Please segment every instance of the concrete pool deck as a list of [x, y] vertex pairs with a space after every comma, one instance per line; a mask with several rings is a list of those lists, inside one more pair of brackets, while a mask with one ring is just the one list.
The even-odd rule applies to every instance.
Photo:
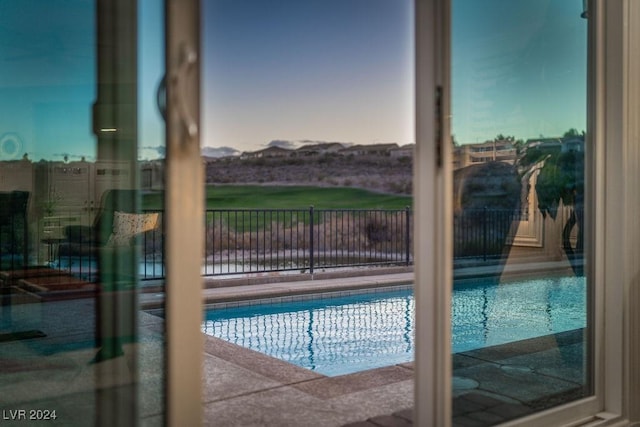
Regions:
[[[0, 409], [58, 408], [61, 418], [51, 425], [82, 425], [96, 410], [95, 394], [118, 389], [135, 390], [143, 426], [162, 426], [164, 346], [164, 318], [139, 311], [139, 336], [136, 343], [124, 343], [124, 355], [102, 363], [90, 363], [96, 353], [94, 300], [83, 299], [23, 305], [14, 314], [23, 316], [32, 328], [42, 330], [47, 337], [0, 343]], [[411, 425], [414, 396], [414, 377], [413, 362], [336, 377], [327, 377], [212, 337], [204, 336], [203, 373], [203, 398], [204, 424], [214, 426], [341, 426], [350, 424], [367, 426], [396, 425]], [[582, 394], [584, 340], [579, 330], [566, 333], [454, 355], [454, 426], [470, 427], [489, 424], [531, 412]], [[312, 281], [287, 278], [288, 282], [246, 283], [231, 287], [222, 287], [223, 283], [212, 283], [203, 292], [203, 300], [210, 304], [231, 304], [268, 298], [295, 297], [324, 292], [352, 292], [369, 288], [403, 285], [413, 282], [413, 273], [405, 271], [381, 275], [336, 278], [317, 275]], [[147, 292], [139, 296], [146, 307], [157, 307], [163, 297], [162, 293]], [[527, 267], [530, 272], [550, 271], [548, 264]], [[492, 269], [473, 268], [473, 275], [490, 274]], [[527, 273], [523, 268], [513, 273]]]
[[[412, 426], [414, 363], [408, 363], [335, 377], [327, 377], [209, 336], [205, 339], [205, 378], [212, 372], [218, 372], [220, 364], [226, 366], [224, 374], [218, 373], [208, 386], [216, 389], [213, 400], [205, 400], [205, 419], [213, 426], [219, 420], [222, 425], [238, 426], [251, 425], [296, 426], [301, 425], [369, 427], [378, 426]], [[454, 378], [453, 383], [453, 425], [463, 427], [488, 426], [538, 411], [585, 395], [583, 368], [584, 350], [582, 331], [578, 330], [453, 355]], [[414, 278], [412, 271], [380, 275], [318, 279], [263, 283], [250, 283], [227, 287], [217, 286], [205, 288], [202, 298], [209, 307], [228, 307], [303, 299], [308, 296], [331, 292], [342, 296], [367, 290], [411, 284]], [[568, 273], [567, 263], [541, 263], [504, 267], [502, 277], [519, 278], [546, 272]], [[457, 270], [456, 280], [495, 276], [495, 267], [475, 268]], [[205, 396], [211, 396], [211, 391], [205, 391]]]
[[[205, 426], [310, 426], [410, 426], [414, 402], [414, 377], [413, 362], [336, 377], [328, 377], [212, 337], [204, 336], [202, 399]], [[0, 410], [56, 408], [59, 419], [46, 425], [86, 425], [98, 409], [96, 396], [118, 390], [132, 393], [144, 426], [163, 426], [163, 411], [164, 319], [139, 311], [140, 336], [136, 343], [124, 343], [124, 355], [101, 363], [91, 364], [97, 349], [94, 339], [93, 299], [43, 303], [47, 317], [57, 321], [37, 324], [47, 337], [0, 343]], [[569, 332], [453, 355], [454, 378], [453, 425], [464, 427], [490, 425], [583, 395], [582, 331]]]
[[[377, 415], [397, 413], [410, 420], [413, 404], [413, 363], [392, 366], [336, 377], [328, 377], [210, 336], [205, 336], [205, 378], [209, 378], [204, 390], [205, 424], [210, 425], [241, 426], [339, 426]], [[410, 284], [414, 281], [412, 272], [381, 275], [334, 278], [244, 285], [227, 287], [208, 288], [203, 291], [203, 298], [208, 306], [237, 306], [243, 303], [262, 303], [279, 302], [285, 299], [298, 300], [308, 296], [331, 292], [342, 296], [371, 289]]]

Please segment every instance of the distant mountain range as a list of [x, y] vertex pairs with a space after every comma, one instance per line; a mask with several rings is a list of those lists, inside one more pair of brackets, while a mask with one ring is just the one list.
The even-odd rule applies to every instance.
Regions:
[[201, 153], [203, 157], [214, 158], [219, 158], [223, 157], [236, 156], [240, 154], [240, 151], [235, 149], [231, 147], [210, 147], [206, 146], [201, 148]]
[[320, 155], [328, 153], [332, 153], [341, 152], [346, 155], [351, 154], [373, 154], [378, 153], [386, 155], [391, 155], [391, 151], [398, 150], [402, 151], [393, 154], [397, 156], [410, 156], [413, 149], [413, 144], [408, 144], [400, 146], [396, 143], [358, 144], [339, 142], [333, 142], [306, 140], [295, 141], [281, 140], [271, 140], [264, 148], [253, 151], [246, 151], [242, 152], [234, 148], [225, 146], [221, 147], [212, 147], [206, 146], [201, 149], [202, 156], [210, 159], [239, 156], [247, 158], [252, 157], [273, 157], [287, 155], [295, 156], [299, 154], [304, 155]]

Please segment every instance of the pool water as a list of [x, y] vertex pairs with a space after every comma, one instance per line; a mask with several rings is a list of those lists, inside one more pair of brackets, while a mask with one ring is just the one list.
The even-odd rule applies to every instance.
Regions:
[[[205, 333], [315, 371], [328, 376], [336, 376], [413, 360], [414, 342], [414, 301], [411, 289], [361, 294], [335, 298], [320, 298], [301, 301], [247, 306], [206, 311], [203, 329]], [[496, 284], [489, 282], [455, 286], [452, 307], [452, 345], [455, 353], [586, 327], [586, 287], [584, 278], [566, 277]]]

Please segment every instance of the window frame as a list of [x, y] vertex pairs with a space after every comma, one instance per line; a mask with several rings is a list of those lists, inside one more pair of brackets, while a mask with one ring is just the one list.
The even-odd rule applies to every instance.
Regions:
[[414, 244], [415, 345], [415, 387], [414, 408], [416, 425], [450, 426], [452, 413], [451, 390], [452, 365], [451, 356], [451, 286], [435, 286], [439, 283], [452, 284], [452, 166], [452, 155], [449, 145], [442, 142], [450, 139], [449, 106], [449, 30], [450, 2], [441, 0], [415, 0], [415, 135], [416, 141], [414, 157]]

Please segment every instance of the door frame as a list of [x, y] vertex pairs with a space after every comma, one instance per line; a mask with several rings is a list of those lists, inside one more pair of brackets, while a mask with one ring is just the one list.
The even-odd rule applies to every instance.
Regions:
[[165, 0], [167, 108], [166, 119], [166, 193], [165, 202], [166, 306], [167, 366], [166, 379], [166, 425], [171, 426], [200, 426], [203, 421], [202, 396], [202, 367], [204, 338], [201, 331], [202, 315], [202, 282], [201, 269], [204, 246], [203, 214], [204, 210], [204, 175], [200, 149], [200, 75], [202, 62], [200, 58], [200, 0]]

